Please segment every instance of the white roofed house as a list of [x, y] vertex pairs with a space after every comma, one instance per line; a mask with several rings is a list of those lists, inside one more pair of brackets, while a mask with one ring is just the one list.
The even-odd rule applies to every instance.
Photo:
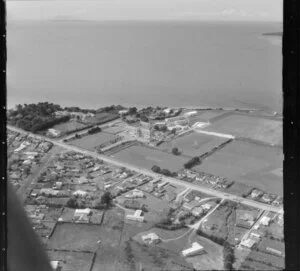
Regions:
[[58, 130], [54, 129], [50, 128], [52, 129], [48, 129], [48, 134], [54, 137], [57, 137], [61, 135], [61, 132]]
[[202, 246], [198, 243], [197, 242], [193, 242], [191, 247], [182, 251], [182, 255], [185, 257], [199, 255], [199, 254], [203, 254], [205, 252], [203, 246]]
[[76, 209], [74, 215], [74, 220], [78, 222], [87, 223], [89, 222], [89, 218], [91, 213], [91, 209], [87, 208], [85, 209]]
[[143, 222], [144, 220], [144, 216], [142, 214], [142, 210], [136, 210], [134, 214], [132, 215], [126, 215], [126, 219], [139, 222]]
[[161, 239], [160, 238], [156, 233], [149, 233], [147, 234], [142, 236], [143, 243], [144, 242], [150, 244], [155, 243], [155, 244], [159, 242], [160, 242]]
[[62, 266], [60, 261], [50, 261], [50, 264], [53, 270], [56, 271], [62, 271]]

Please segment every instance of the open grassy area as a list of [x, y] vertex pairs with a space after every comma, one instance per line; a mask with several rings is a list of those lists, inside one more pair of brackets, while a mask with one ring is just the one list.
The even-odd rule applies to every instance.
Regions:
[[187, 135], [182, 136], [170, 142], [164, 143], [159, 146], [160, 149], [170, 152], [172, 151], [172, 148], [176, 147], [178, 148], [180, 153], [184, 155], [193, 157], [194, 156], [200, 156], [227, 141], [229, 139], [198, 133], [194, 132]]
[[47, 253], [51, 261], [63, 261], [63, 270], [76, 271], [89, 271], [92, 263], [93, 253], [77, 252], [66, 251], [62, 251], [56, 250], [57, 251], [49, 250], [48, 249]]
[[96, 225], [87, 224], [67, 223], [58, 223], [55, 228], [54, 232], [49, 241], [49, 247], [56, 249], [60, 249], [84, 251], [93, 251], [98, 247], [97, 241], [101, 239], [100, 226]]
[[264, 118], [255, 117], [236, 114], [231, 114], [233, 115], [226, 116], [213, 124], [204, 129], [204, 130], [220, 133], [231, 134], [237, 137], [247, 138], [264, 142], [270, 144], [278, 145], [282, 146], [282, 123], [281, 121]]
[[283, 191], [283, 181], [281, 176], [273, 173], [275, 169], [282, 168], [283, 158], [283, 153], [281, 148], [269, 147], [247, 142], [233, 141], [220, 150], [205, 159], [201, 165], [195, 167], [194, 169], [235, 180], [235, 181], [244, 183], [251, 187], [256, 187], [266, 192], [282, 195]]
[[86, 125], [78, 122], [76, 121], [69, 121], [69, 122], [58, 124], [52, 127], [54, 129], [59, 131], [64, 134], [67, 133], [86, 127]]
[[73, 141], [71, 141], [71, 144], [76, 146], [90, 150], [94, 150], [94, 148], [102, 144], [110, 141], [116, 139], [116, 136], [108, 133], [102, 132], [94, 134], [85, 136], [79, 139], [77, 139]]
[[167, 169], [171, 171], [177, 171], [183, 168], [183, 164], [188, 161], [186, 158], [167, 153], [157, 150], [141, 146], [133, 146], [122, 151], [117, 153], [112, 156], [127, 163], [132, 164], [138, 167], [149, 169], [151, 169], [153, 165], [157, 165], [162, 168]]

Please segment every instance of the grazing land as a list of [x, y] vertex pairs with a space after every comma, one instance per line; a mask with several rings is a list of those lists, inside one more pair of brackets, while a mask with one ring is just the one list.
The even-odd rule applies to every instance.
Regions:
[[117, 153], [112, 156], [127, 163], [129, 163], [142, 168], [151, 169], [154, 164], [162, 168], [167, 169], [171, 171], [177, 171], [181, 169], [186, 161], [186, 158], [184, 158], [153, 149], [141, 146], [133, 146], [122, 151]]
[[193, 133], [186, 135], [183, 136], [169, 142], [160, 145], [160, 149], [170, 152], [172, 151], [172, 148], [176, 147], [178, 148], [180, 153], [184, 155], [192, 157], [196, 156], [200, 156], [227, 141], [227, 139], [219, 137], [193, 132]]
[[201, 165], [195, 167], [194, 169], [235, 180], [235, 181], [240, 182], [252, 187], [256, 187], [264, 191], [277, 194], [282, 196], [283, 190], [283, 186], [282, 177], [274, 173], [275, 169], [282, 168], [283, 158], [282, 149], [271, 147], [258, 145], [254, 143], [235, 141], [233, 141], [217, 152], [206, 158]]
[[77, 139], [71, 142], [71, 144], [76, 146], [90, 150], [94, 151], [94, 148], [102, 144], [110, 141], [116, 139], [116, 136], [108, 133], [102, 132], [94, 134], [85, 136], [79, 139]]
[[264, 118], [255, 117], [243, 115], [233, 114], [225, 117], [211, 125], [206, 128], [205, 130], [214, 132], [227, 134], [231, 134], [239, 138], [246, 138], [255, 140], [270, 144], [282, 146], [282, 121], [275, 120]]

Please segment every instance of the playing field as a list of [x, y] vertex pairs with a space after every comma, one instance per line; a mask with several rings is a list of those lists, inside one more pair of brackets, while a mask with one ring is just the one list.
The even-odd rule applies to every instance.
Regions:
[[264, 143], [277, 145], [282, 146], [282, 123], [281, 121], [264, 118], [234, 114], [232, 114], [221, 119], [217, 121], [204, 129], [208, 131], [233, 135], [237, 137], [247, 138], [264, 142]]
[[283, 167], [283, 153], [281, 148], [269, 147], [246, 142], [233, 141], [220, 150], [205, 159], [202, 164], [194, 168], [197, 170], [229, 178], [238, 182], [242, 182], [249, 186], [258, 188], [269, 193], [274, 193], [280, 195], [283, 193], [283, 180], [282, 175], [278, 174], [279, 169]]
[[116, 136], [109, 133], [102, 132], [94, 134], [85, 136], [79, 139], [77, 139], [73, 141], [71, 141], [71, 144], [76, 146], [90, 150], [94, 150], [94, 148], [100, 145], [116, 138]]
[[185, 155], [193, 157], [194, 156], [200, 156], [223, 143], [227, 141], [228, 139], [210, 135], [202, 134], [194, 132], [187, 135], [185, 135], [174, 140], [170, 142], [166, 143], [160, 145], [160, 149], [165, 150], [169, 152], [171, 152], [172, 148], [177, 147], [182, 154]]
[[87, 126], [83, 124], [76, 121], [69, 121], [69, 122], [58, 124], [53, 127], [52, 128], [61, 132], [61, 133], [65, 133], [72, 132], [72, 131], [86, 127]]
[[112, 156], [127, 163], [132, 164], [138, 167], [149, 169], [151, 169], [153, 165], [157, 165], [161, 168], [170, 170], [171, 171], [177, 171], [182, 168], [184, 163], [188, 161], [185, 157], [178, 156], [157, 150], [141, 146], [133, 146], [117, 153]]

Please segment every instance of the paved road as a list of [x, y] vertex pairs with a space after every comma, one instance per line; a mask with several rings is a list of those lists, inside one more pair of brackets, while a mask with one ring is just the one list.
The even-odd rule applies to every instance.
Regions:
[[166, 181], [175, 185], [185, 186], [186, 187], [212, 196], [221, 198], [222, 199], [229, 200], [247, 205], [256, 208], [268, 211], [279, 213], [283, 213], [283, 209], [275, 206], [269, 205], [234, 195], [204, 187], [195, 184], [182, 181], [174, 178], [162, 176], [151, 171], [147, 169], [141, 168], [135, 166], [116, 159], [111, 157], [106, 156], [74, 146], [69, 145], [65, 143], [52, 139], [21, 130], [21, 129], [8, 125], [7, 128], [20, 133], [24, 133], [43, 140], [46, 140], [62, 148], [72, 151], [81, 153], [85, 155], [100, 159], [107, 163], [112, 164], [116, 166], [125, 167], [129, 169], [155, 178], [159, 177]]

